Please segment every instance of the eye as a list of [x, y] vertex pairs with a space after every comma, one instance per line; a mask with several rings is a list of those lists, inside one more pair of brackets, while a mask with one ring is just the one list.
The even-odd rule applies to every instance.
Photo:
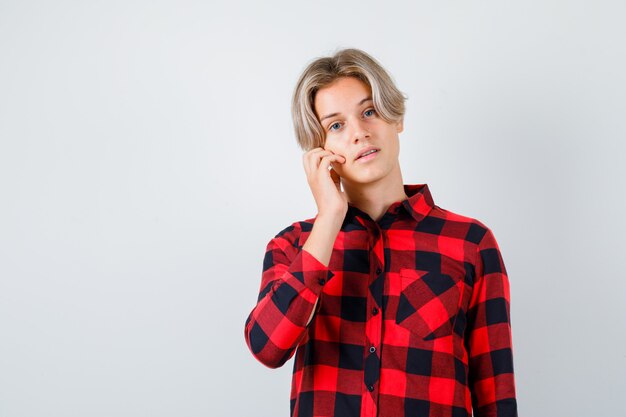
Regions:
[[376, 112], [376, 110], [372, 108], [365, 111], [364, 114], [366, 117], [370, 117], [374, 115]]
[[340, 126], [340, 123], [338, 122], [336, 122], [332, 124], [329, 127], [329, 131], [337, 130]]

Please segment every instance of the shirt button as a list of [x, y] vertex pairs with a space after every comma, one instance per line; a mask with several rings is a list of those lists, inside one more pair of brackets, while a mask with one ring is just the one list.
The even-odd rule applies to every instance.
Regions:
[[374, 386], [372, 385], [368, 385], [367, 387], [368, 391], [372, 392], [374, 390]]
[[376, 350], [377, 349], [373, 346], [371, 346], [369, 350], [370, 353], [374, 353]]
[[320, 279], [319, 280], [319, 284], [323, 286], [324, 284], [325, 286], [326, 280], [322, 278]]
[[378, 275], [381, 274], [382, 270], [381, 268], [377, 268], [376, 270], [376, 274]]
[[372, 310], [372, 315], [374, 315], [374, 316], [378, 314], [379, 311], [377, 307], [373, 307]]

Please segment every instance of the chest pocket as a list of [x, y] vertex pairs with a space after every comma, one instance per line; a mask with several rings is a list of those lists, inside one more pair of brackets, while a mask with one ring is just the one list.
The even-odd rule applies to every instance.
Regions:
[[459, 310], [461, 293], [460, 288], [461, 283], [456, 281], [452, 276], [436, 272], [431, 272], [404, 268], [400, 270], [401, 288], [396, 319], [397, 324], [406, 328], [426, 340], [451, 335], [454, 328], [454, 323]]

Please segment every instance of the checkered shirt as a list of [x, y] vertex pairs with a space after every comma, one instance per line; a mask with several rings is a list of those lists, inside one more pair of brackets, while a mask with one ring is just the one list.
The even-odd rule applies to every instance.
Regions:
[[[245, 339], [254, 357], [269, 368], [280, 367], [295, 354], [291, 391], [291, 417], [350, 416], [379, 417], [467, 417], [472, 416], [517, 417], [510, 318], [510, 293], [508, 277], [498, 245], [491, 230], [478, 220], [457, 214], [435, 205], [427, 184], [403, 185], [408, 199], [392, 204], [379, 221], [373, 221], [366, 213], [351, 205], [335, 242], [328, 268], [302, 248], [313, 227], [315, 218], [294, 223], [277, 234], [267, 245], [258, 300], [245, 322]], [[313, 319], [307, 324], [315, 307]]]

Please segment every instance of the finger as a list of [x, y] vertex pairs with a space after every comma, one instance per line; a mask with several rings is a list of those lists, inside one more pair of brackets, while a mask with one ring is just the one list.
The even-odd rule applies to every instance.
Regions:
[[334, 154], [340, 157], [340, 159], [336, 161], [332, 161], [340, 164], [342, 164], [346, 163], [347, 160], [346, 159], [344, 156], [338, 154]]
[[338, 190], [340, 190], [341, 178], [338, 173], [334, 170], [330, 170], [330, 172], [331, 178], [337, 187]]
[[313, 171], [320, 168], [319, 167], [322, 159], [323, 158], [327, 156], [333, 155], [332, 152], [326, 150], [320, 149], [319, 151], [311, 152], [312, 153], [308, 156], [309, 160], [309, 167], [311, 171]]
[[316, 154], [323, 150], [322, 148], [318, 147], [319, 148], [314, 148], [308, 151], [303, 154], [303, 163], [305, 171], [307, 175], [311, 172], [312, 168], [313, 167], [318, 165], [315, 161], [315, 154]]
[[318, 153], [326, 151], [322, 148], [318, 147], [319, 148], [314, 148], [308, 151], [304, 154], [304, 158], [311, 160], [315, 159], [315, 155], [320, 154]]
[[319, 171], [323, 172], [327, 172], [330, 166], [331, 162], [339, 162], [346, 159], [342, 157], [342, 156], [334, 154], [330, 154], [323, 157], [321, 159], [319, 167]]
[[335, 163], [336, 164], [342, 165], [346, 163], [346, 158], [341, 155], [336, 155], [340, 157], [340, 159], [332, 161], [330, 165], [334, 170], [336, 167]]

